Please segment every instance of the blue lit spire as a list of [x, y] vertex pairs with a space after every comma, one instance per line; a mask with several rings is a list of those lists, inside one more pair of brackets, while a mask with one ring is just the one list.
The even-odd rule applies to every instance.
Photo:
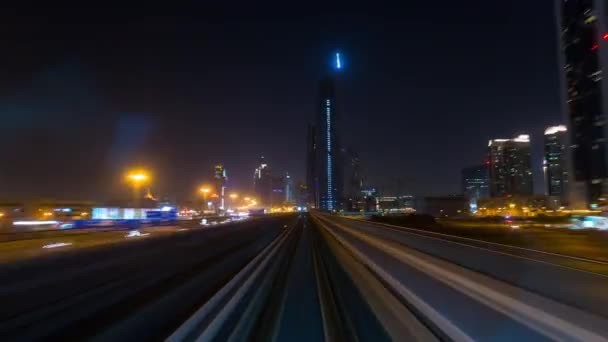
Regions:
[[338, 51], [336, 54], [336, 69], [341, 69], [342, 67], [341, 61], [340, 58], [340, 54]]

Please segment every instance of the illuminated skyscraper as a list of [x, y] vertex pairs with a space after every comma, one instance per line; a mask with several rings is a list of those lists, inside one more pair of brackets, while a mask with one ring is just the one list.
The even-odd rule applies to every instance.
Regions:
[[489, 184], [489, 163], [486, 164], [464, 168], [462, 171], [462, 191], [465, 198], [471, 200], [471, 203], [476, 203], [479, 198], [490, 197]]
[[266, 206], [271, 206], [272, 188], [272, 177], [270, 168], [266, 162], [263, 156], [259, 158], [259, 164], [254, 173], [253, 182], [254, 192], [259, 201], [260, 204]]
[[567, 130], [565, 126], [561, 125], [546, 128], [544, 135], [544, 152], [543, 169], [545, 180], [545, 191], [546, 195], [559, 198], [562, 204], [567, 203], [568, 187], [568, 158], [566, 146], [567, 146]]
[[569, 171], [570, 204], [575, 207], [600, 206], [608, 194], [607, 150], [606, 143], [607, 135], [608, 86], [603, 79], [602, 71], [608, 70], [608, 3], [604, 0], [555, 0], [558, 26], [561, 45], [560, 57], [563, 101], [562, 106], [569, 133], [570, 162]]
[[226, 189], [227, 175], [226, 170], [222, 164], [215, 166], [214, 178], [215, 186], [217, 192], [219, 204], [219, 209], [225, 209], [225, 195]]
[[285, 201], [286, 203], [291, 205], [296, 204], [296, 196], [294, 184], [292, 177], [287, 173], [286, 172], [285, 181]]
[[336, 54], [335, 64], [332, 72], [321, 81], [320, 88], [320, 97], [318, 105], [318, 111], [315, 125], [312, 131], [312, 135], [309, 139], [309, 150], [313, 154], [309, 156], [314, 164], [308, 165], [312, 172], [312, 176], [309, 180], [309, 184], [313, 186], [312, 195], [315, 207], [325, 210], [331, 211], [340, 209], [342, 198], [343, 178], [341, 174], [341, 161], [339, 139], [337, 127], [338, 126], [335, 90], [336, 74], [342, 67], [340, 55]]
[[533, 190], [531, 160], [529, 135], [520, 135], [512, 139], [494, 139], [489, 141], [489, 155], [490, 195], [493, 197], [498, 197], [518, 195], [522, 196], [533, 195]]

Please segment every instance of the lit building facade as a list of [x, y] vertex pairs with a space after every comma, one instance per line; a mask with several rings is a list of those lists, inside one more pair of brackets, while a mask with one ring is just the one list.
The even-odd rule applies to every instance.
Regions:
[[490, 181], [489, 176], [489, 163], [486, 164], [464, 168], [461, 175], [462, 179], [462, 192], [465, 197], [475, 203], [479, 198], [490, 197], [490, 189], [489, 185]]
[[545, 182], [545, 194], [549, 196], [559, 198], [562, 205], [567, 203], [568, 189], [568, 171], [567, 136], [567, 130], [566, 126], [561, 125], [546, 128], [544, 135], [544, 151], [543, 170]]
[[260, 205], [267, 206], [271, 205], [272, 199], [272, 179], [271, 170], [267, 163], [262, 155], [259, 160], [259, 164], [254, 172], [253, 183], [253, 187], [255, 195], [258, 200]]
[[312, 205], [317, 208], [329, 211], [340, 210], [343, 192], [342, 161], [339, 140], [335, 90], [336, 74], [342, 66], [337, 53], [335, 66], [333, 72], [322, 80], [320, 86], [320, 99], [318, 105], [318, 111], [314, 127], [309, 129], [308, 147], [309, 155], [309, 177], [308, 181], [312, 199]]
[[496, 139], [490, 140], [488, 145], [489, 155], [490, 196], [494, 197], [515, 196], [525, 196], [533, 194], [533, 181], [531, 164], [530, 140], [529, 135], [520, 135], [512, 139]]
[[286, 203], [291, 205], [296, 204], [296, 196], [294, 184], [293, 179], [288, 173], [286, 173], [285, 178], [285, 201]]
[[226, 170], [224, 166], [220, 164], [215, 166], [214, 171], [214, 179], [215, 187], [217, 194], [217, 203], [216, 207], [221, 210], [225, 210], [225, 197], [226, 191], [227, 175]]
[[338, 209], [339, 196], [337, 166], [338, 160], [338, 140], [336, 126], [336, 101], [334, 93], [334, 82], [333, 77], [329, 77], [321, 82], [321, 106], [319, 116], [317, 123], [319, 140], [319, 163], [320, 167], [318, 171], [319, 185], [319, 208], [330, 211]]
[[606, 124], [608, 105], [608, 87], [603, 79], [602, 71], [608, 70], [608, 3], [604, 0], [555, 0], [558, 30], [560, 38], [560, 56], [563, 101], [562, 99], [563, 112], [568, 129], [569, 163], [569, 182], [570, 204], [574, 207], [583, 207], [605, 205], [608, 186], [608, 178], [607, 165], [608, 161], [606, 141], [608, 137]]

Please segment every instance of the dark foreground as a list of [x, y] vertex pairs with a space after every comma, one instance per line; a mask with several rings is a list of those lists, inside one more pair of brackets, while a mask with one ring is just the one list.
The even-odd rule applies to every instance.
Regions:
[[93, 249], [75, 250], [0, 267], [0, 340], [200, 340], [268, 340], [291, 341], [352, 340], [372, 341], [395, 340], [605, 340], [608, 335], [608, 277], [603, 272], [608, 266], [594, 261], [532, 251], [514, 251], [502, 246], [489, 245], [315, 213], [311, 215], [272, 217], [124, 243], [106, 245]]

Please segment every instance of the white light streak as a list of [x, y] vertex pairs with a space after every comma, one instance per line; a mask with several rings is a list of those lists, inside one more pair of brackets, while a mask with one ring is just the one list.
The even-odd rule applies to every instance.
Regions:
[[71, 245], [73, 244], [68, 242], [68, 243], [61, 242], [59, 243], [54, 243], [45, 245], [41, 248], [45, 249], [49, 249], [62, 247]]
[[43, 225], [55, 225], [59, 223], [58, 221], [15, 221], [14, 220], [13, 225], [20, 226]]
[[125, 234], [125, 238], [140, 237], [144, 237], [150, 235], [149, 233], [142, 233], [137, 230], [132, 230], [134, 231], [129, 231], [129, 232], [126, 236]]

